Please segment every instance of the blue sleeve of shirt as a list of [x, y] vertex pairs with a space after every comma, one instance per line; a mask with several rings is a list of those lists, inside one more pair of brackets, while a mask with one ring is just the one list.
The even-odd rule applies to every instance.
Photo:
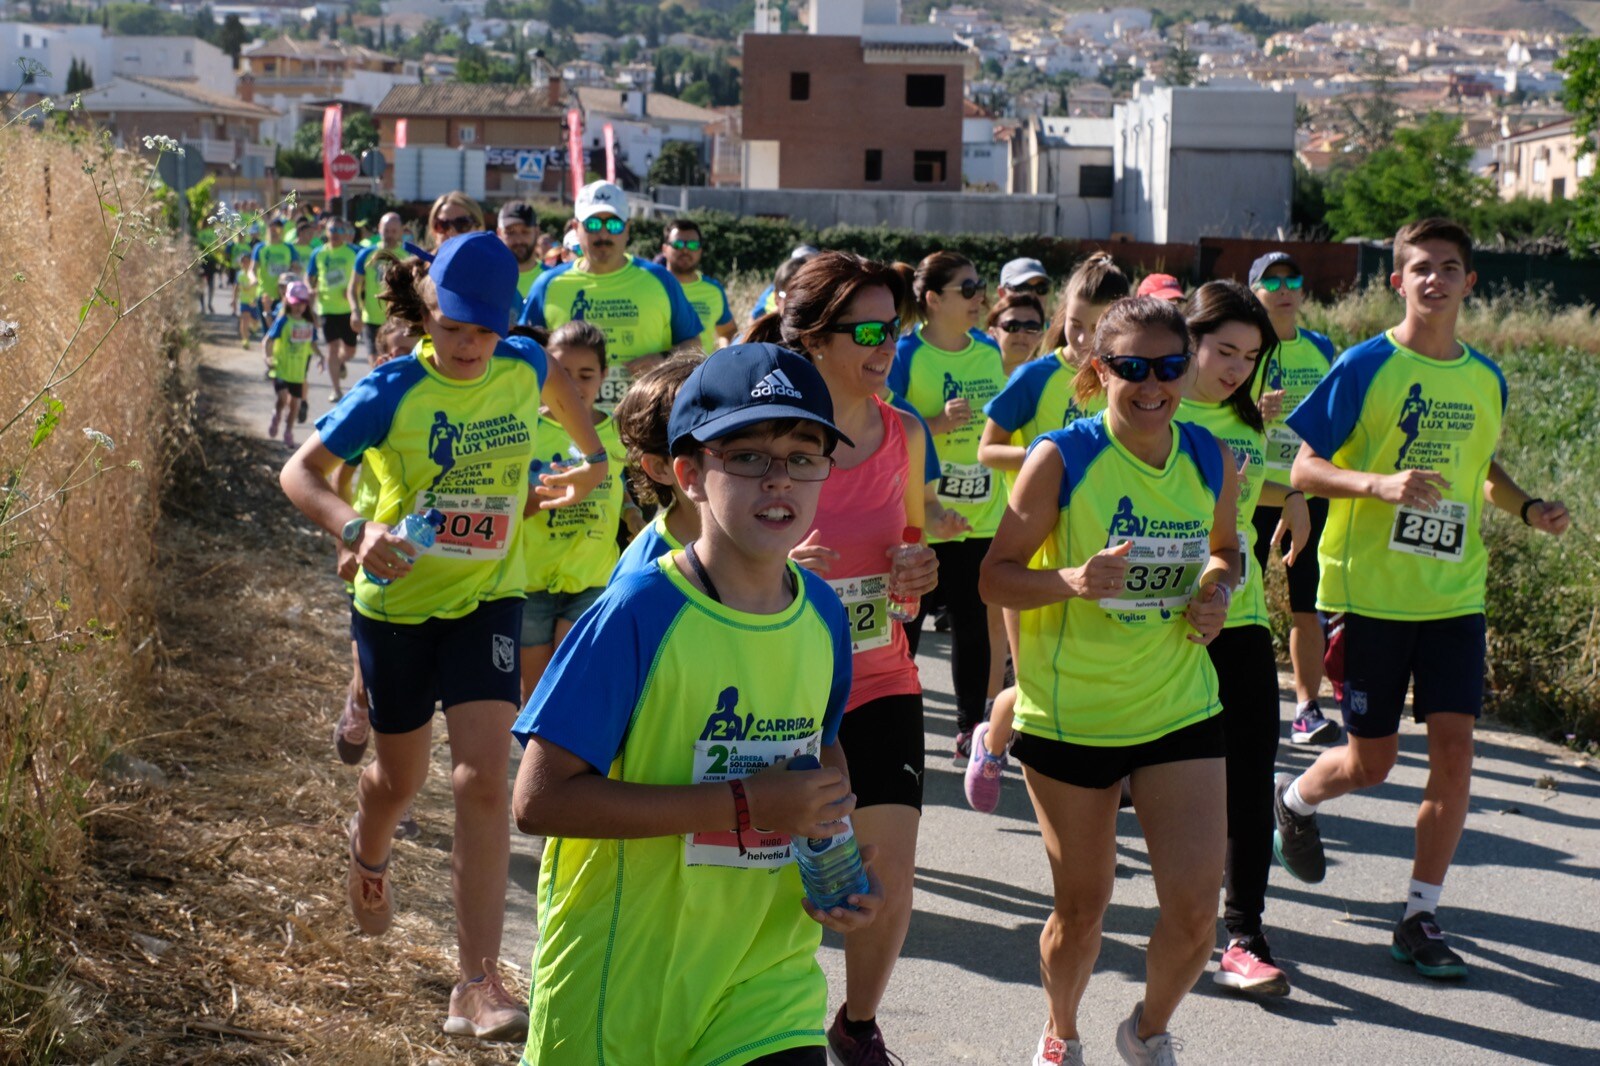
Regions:
[[290, 264], [292, 265], [300, 262], [300, 257], [294, 245], [289, 243], [288, 248], [290, 256]]
[[853, 679], [853, 657], [849, 623], [841, 601], [836, 593], [817, 575], [802, 568], [799, 572], [806, 583], [807, 600], [828, 627], [833, 641], [833, 673], [827, 705], [824, 713], [821, 740], [824, 745], [834, 745], [844, 715]]
[[998, 352], [1001, 351], [999, 343], [992, 337], [980, 329], [974, 327], [969, 330], [969, 337], [989, 346]]
[[344, 461], [350, 462], [381, 442], [387, 437], [399, 404], [410, 389], [427, 377], [415, 355], [398, 358], [371, 370], [349, 389], [338, 405], [318, 419], [316, 428], [323, 444]]
[[1015, 370], [1005, 386], [984, 408], [984, 414], [1007, 432], [1014, 432], [1036, 415], [1045, 385], [1059, 363], [1057, 357], [1052, 354], [1023, 364]]
[[371, 247], [360, 249], [357, 255], [353, 269], [355, 273], [359, 274], [364, 271], [365, 265], [373, 251]]
[[758, 295], [750, 315], [750, 321], [754, 322], [768, 312], [766, 308], [769, 298], [773, 296], [775, 286], [770, 284]]
[[942, 472], [933, 436], [926, 420], [903, 397], [893, 396], [890, 402], [892, 407], [913, 414], [921, 426], [925, 437], [925, 470], [924, 483], [939, 480]]
[[280, 310], [266, 334], [264, 339], [269, 341], [277, 339], [282, 334], [286, 321], [286, 315]]
[[714, 324], [718, 326], [730, 324], [734, 320], [725, 288], [720, 281], [708, 277], [704, 279], [715, 288], [721, 297], [722, 309]]
[[906, 397], [909, 387], [912, 357], [921, 344], [919, 336], [913, 332], [900, 338], [897, 343], [896, 350], [886, 382], [892, 394], [897, 397]]
[[420, 258], [427, 262], [431, 263], [434, 257], [434, 253], [427, 250], [407, 239], [402, 241], [402, 246], [406, 252], [413, 256]]
[[657, 532], [655, 521], [650, 521], [623, 551], [608, 578], [607, 585], [616, 584], [629, 577], [649, 569], [653, 561], [671, 550], [669, 542]]
[[262, 243], [256, 243], [251, 249], [247, 257], [253, 262], [259, 262], [260, 256], [260, 251], [262, 247]]
[[535, 369], [539, 386], [542, 390], [548, 378], [549, 364], [547, 353], [537, 341], [530, 337], [515, 335], [504, 339], [497, 344], [495, 355], [518, 358], [530, 364]]
[[553, 279], [570, 269], [570, 264], [563, 264], [557, 267], [544, 271], [532, 284], [518, 320], [520, 325], [542, 328], [548, 328], [544, 308], [548, 289]]
[[670, 627], [686, 603], [683, 596], [660, 571], [650, 571], [608, 588], [569, 632], [511, 730], [525, 747], [534, 734], [584, 760], [601, 774], [606, 774], [622, 749], [633, 716], [643, 694], [649, 670]]
[[322, 258], [323, 248], [319, 248], [312, 253], [309, 259], [308, 274], [308, 280], [315, 282], [318, 276], [319, 264]]
[[1359, 420], [1366, 396], [1375, 376], [1395, 350], [1385, 336], [1381, 335], [1342, 353], [1325, 377], [1286, 419], [1287, 425], [1322, 458], [1329, 459], [1349, 438]]
[[1309, 330], [1301, 331], [1313, 345], [1324, 357], [1330, 365], [1336, 361], [1337, 351], [1331, 339], [1324, 334]]
[[635, 257], [635, 262], [658, 280], [666, 291], [670, 309], [670, 343], [674, 346], [700, 337], [704, 330], [697, 313], [687, 299], [681, 285], [667, 268], [651, 261]]

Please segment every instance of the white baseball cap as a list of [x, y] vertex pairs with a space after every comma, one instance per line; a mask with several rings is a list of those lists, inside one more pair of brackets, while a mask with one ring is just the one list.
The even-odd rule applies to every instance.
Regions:
[[596, 215], [609, 213], [624, 220], [629, 219], [629, 206], [625, 193], [615, 184], [604, 181], [597, 181], [584, 186], [580, 190], [575, 201], [575, 216], [580, 223]]

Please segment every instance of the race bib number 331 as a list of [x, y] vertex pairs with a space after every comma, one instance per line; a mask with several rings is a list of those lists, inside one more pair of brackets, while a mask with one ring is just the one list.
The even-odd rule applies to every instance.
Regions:
[[1211, 556], [1207, 538], [1184, 539], [1112, 536], [1106, 547], [1114, 547], [1126, 541], [1131, 543], [1123, 588], [1117, 596], [1099, 600], [1100, 606], [1108, 610], [1134, 610], [1169, 609], [1182, 606], [1188, 602], [1195, 583]]

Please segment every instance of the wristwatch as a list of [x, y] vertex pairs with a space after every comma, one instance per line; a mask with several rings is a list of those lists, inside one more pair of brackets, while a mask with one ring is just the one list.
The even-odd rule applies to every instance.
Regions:
[[364, 527], [368, 520], [366, 517], [357, 516], [345, 524], [341, 529], [340, 540], [347, 549], [354, 549], [359, 542]]

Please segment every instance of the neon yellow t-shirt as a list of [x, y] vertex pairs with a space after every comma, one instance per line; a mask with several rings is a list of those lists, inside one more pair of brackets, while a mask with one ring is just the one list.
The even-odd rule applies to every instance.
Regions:
[[310, 261], [308, 276], [316, 291], [318, 314], [349, 315], [351, 307], [348, 297], [348, 285], [354, 273], [358, 253], [348, 244], [337, 247], [327, 244], [317, 250]]
[[287, 316], [280, 311], [266, 335], [272, 343], [272, 370], [274, 378], [289, 384], [301, 384], [306, 380], [310, 360], [313, 354], [312, 345], [317, 336], [313, 321], [296, 316]]
[[517, 286], [518, 291], [524, 302], [535, 281], [543, 274], [544, 268], [542, 264], [535, 262], [530, 269], [519, 271]]
[[[539, 512], [524, 519], [522, 541], [526, 570], [526, 587], [529, 592], [573, 593], [604, 586], [619, 557], [617, 535], [625, 490], [620, 475], [626, 465], [626, 451], [620, 441], [615, 424], [607, 417], [595, 427], [609, 458], [608, 471], [601, 483], [577, 505]], [[536, 433], [535, 460], [529, 478], [547, 471], [548, 464], [556, 461], [581, 466], [584, 455], [558, 422], [542, 416]]]
[[1060, 518], [1032, 565], [1046, 570], [1081, 566], [1100, 550], [1130, 540], [1133, 545], [1122, 591], [1100, 602], [1076, 598], [1021, 612], [1016, 729], [1038, 737], [1091, 746], [1122, 747], [1145, 743], [1210, 717], [1220, 711], [1216, 674], [1205, 648], [1186, 639], [1192, 631], [1183, 610], [1210, 557], [1209, 537], [1224, 476], [1220, 449], [1211, 433], [1190, 423], [1173, 422], [1171, 451], [1162, 470], [1149, 467], [1116, 440], [1103, 414], [1045, 434], [1033, 447], [1056, 447], [1066, 466], [1059, 494]]
[[966, 516], [972, 530], [952, 539], [961, 540], [993, 537], [1006, 506], [1006, 497], [992, 471], [978, 462], [977, 451], [985, 421], [984, 408], [1007, 384], [1000, 351], [987, 336], [971, 333], [966, 348], [953, 353], [924, 342], [920, 328], [900, 340], [888, 380], [889, 388], [916, 409], [925, 420], [941, 414], [947, 401], [960, 395], [969, 401], [972, 415], [966, 424], [948, 432], [933, 435], [941, 470], [937, 492], [941, 504]]
[[1318, 609], [1397, 620], [1431, 620], [1483, 612], [1488, 564], [1480, 529], [1486, 477], [1497, 446], [1507, 399], [1506, 382], [1496, 363], [1463, 343], [1459, 357], [1441, 362], [1400, 346], [1390, 331], [1346, 351], [1290, 417], [1289, 425], [1319, 455], [1341, 468], [1387, 475], [1410, 469], [1436, 470], [1451, 484], [1437, 508], [1425, 512], [1370, 498], [1329, 500], [1329, 516], [1319, 546]]
[[280, 277], [301, 262], [292, 246], [286, 243], [265, 241], [255, 247], [252, 254], [256, 267], [262, 298], [271, 303], [277, 301], [280, 293]]
[[703, 328], [700, 337], [701, 349], [708, 354], [716, 351], [718, 341], [717, 326], [732, 322], [732, 314], [725, 290], [719, 281], [697, 273], [695, 280], [682, 286], [687, 299], [699, 318]]
[[[379, 245], [362, 249], [357, 255], [353, 270], [362, 277], [363, 283], [361, 315], [363, 323], [371, 325], [382, 325], [387, 319], [388, 307], [380, 298], [384, 288], [384, 282], [387, 271], [393, 262]], [[413, 254], [402, 245], [389, 252], [397, 259], [401, 261], [411, 258]]]
[[1257, 402], [1265, 391], [1282, 389], [1285, 393], [1281, 412], [1277, 420], [1267, 424], [1267, 469], [1285, 483], [1301, 442], [1300, 438], [1287, 424], [1287, 418], [1327, 374], [1336, 356], [1332, 342], [1325, 335], [1300, 328], [1294, 341], [1281, 342], [1271, 360], [1257, 373], [1255, 391]]
[[386, 587], [372, 584], [363, 570], [356, 580], [356, 609], [369, 618], [403, 624], [465, 616], [483, 601], [524, 595], [525, 581], [520, 535], [542, 385], [548, 373], [544, 351], [530, 339], [517, 337], [499, 343], [485, 373], [472, 382], [447, 379], [432, 365], [432, 340], [425, 338], [414, 353], [373, 368], [317, 426], [324, 446], [347, 462], [360, 456], [380, 485], [372, 519], [393, 526], [405, 515], [431, 507], [444, 512], [447, 522], [433, 550], [419, 557], [409, 573]]
[[[1067, 360], [1067, 350], [1062, 348], [1026, 363], [1014, 370], [1004, 388], [984, 408], [985, 415], [1003, 429], [1011, 433], [1010, 444], [1026, 447], [1044, 433], [1067, 426], [1079, 418], [1088, 417], [1106, 409], [1105, 393], [1099, 391], [1086, 402], [1079, 402], [1074, 386], [1077, 370]], [[1015, 472], [1001, 471], [1002, 481], [1008, 498], [1015, 479]]]
[[1185, 399], [1181, 404], [1176, 418], [1202, 426], [1227, 445], [1233, 455], [1236, 471], [1241, 463], [1246, 464], [1241, 475], [1237, 517], [1244, 581], [1235, 591], [1224, 628], [1268, 624], [1262, 575], [1253, 555], [1250, 540], [1254, 532], [1253, 515], [1260, 502], [1262, 488], [1268, 478], [1265, 460], [1266, 437], [1263, 431], [1254, 430], [1243, 421], [1231, 405], [1224, 403], [1206, 403]]
[[[738, 835], [731, 830], [626, 840], [548, 839], [539, 877], [540, 938], [532, 963], [529, 1036], [521, 1062], [541, 1066], [593, 1066], [596, 1062], [667, 1064], [732, 1063], [824, 1041], [827, 989], [815, 957], [821, 930], [801, 909], [802, 888], [786, 834], [754, 830]], [[574, 754], [616, 781], [680, 786], [744, 778], [765, 767], [833, 744], [851, 684], [851, 653], [843, 607], [821, 578], [789, 564], [799, 594], [777, 615], [753, 615], [733, 610], [693, 588], [668, 554], [650, 568], [610, 586], [567, 636], [512, 731], [525, 744], [535, 735]]]

